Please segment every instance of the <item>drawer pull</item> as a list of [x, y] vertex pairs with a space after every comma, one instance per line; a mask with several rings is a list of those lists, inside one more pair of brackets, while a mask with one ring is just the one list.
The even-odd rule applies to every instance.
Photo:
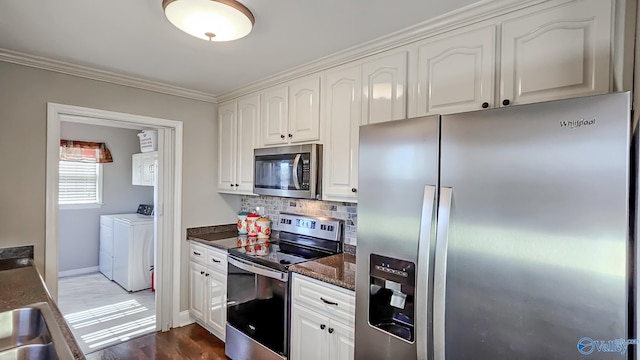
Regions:
[[333, 305], [338, 306], [338, 303], [327, 300], [322, 297], [320, 297], [320, 301], [321, 300], [325, 303], [329, 305]]
[[215, 263], [220, 263], [221, 261], [214, 258], [211, 258], [211, 260]]
[[193, 254], [199, 256], [203, 255], [202, 254], [198, 252], [194, 251], [193, 250]]

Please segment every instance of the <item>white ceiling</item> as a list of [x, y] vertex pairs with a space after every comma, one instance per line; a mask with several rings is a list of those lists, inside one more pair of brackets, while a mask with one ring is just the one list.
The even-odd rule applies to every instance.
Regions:
[[0, 0], [0, 48], [29, 54], [150, 80], [216, 95], [230, 91], [287, 69], [310, 62], [339, 51], [380, 37], [472, 3], [478, 0], [240, 0], [255, 15], [255, 28], [246, 38], [226, 43], [208, 42], [187, 35], [170, 24], [163, 14], [161, 0]]

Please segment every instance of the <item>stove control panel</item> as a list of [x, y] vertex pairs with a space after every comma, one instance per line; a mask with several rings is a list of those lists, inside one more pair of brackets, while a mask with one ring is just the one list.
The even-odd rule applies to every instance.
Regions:
[[281, 213], [278, 223], [278, 230], [301, 235], [306, 235], [327, 240], [340, 241], [342, 234], [342, 220], [326, 217], [316, 217], [285, 213]]

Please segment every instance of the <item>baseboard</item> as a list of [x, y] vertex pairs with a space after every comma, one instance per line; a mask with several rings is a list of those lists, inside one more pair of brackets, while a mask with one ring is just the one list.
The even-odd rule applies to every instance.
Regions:
[[188, 310], [184, 311], [181, 311], [179, 315], [179, 322], [178, 327], [180, 327], [195, 323], [195, 318], [193, 318]]
[[58, 277], [61, 278], [71, 276], [79, 275], [98, 272], [99, 271], [99, 267], [97, 266], [93, 266], [95, 267], [90, 267], [78, 269], [69, 270], [65, 271], [61, 271], [58, 273]]

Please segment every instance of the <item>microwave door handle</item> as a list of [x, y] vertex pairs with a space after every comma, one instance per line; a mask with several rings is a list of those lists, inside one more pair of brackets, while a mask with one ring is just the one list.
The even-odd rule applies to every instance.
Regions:
[[294, 160], [293, 167], [293, 179], [294, 185], [297, 190], [300, 190], [300, 184], [298, 178], [299, 174], [298, 173], [298, 168], [300, 160], [302, 155], [301, 154], [297, 154]]

